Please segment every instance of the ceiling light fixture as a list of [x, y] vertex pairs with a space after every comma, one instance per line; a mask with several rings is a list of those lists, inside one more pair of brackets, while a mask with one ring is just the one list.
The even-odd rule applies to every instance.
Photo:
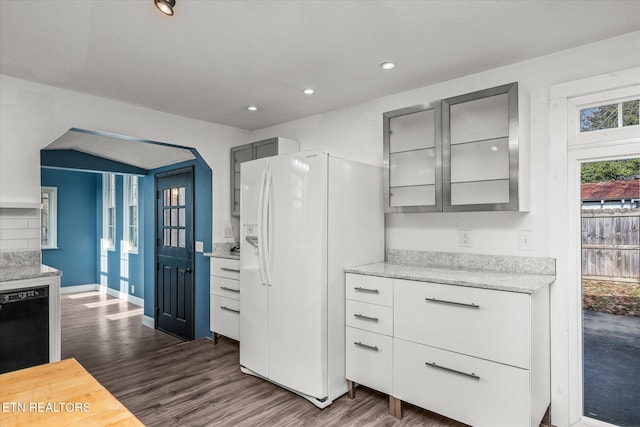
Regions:
[[257, 111], [258, 109], [258, 107], [253, 105], [251, 105], [246, 108], [250, 111]]
[[156, 8], [166, 15], [171, 16], [173, 16], [174, 12], [173, 9], [175, 6], [176, 1], [174, 0], [154, 0], [154, 5], [155, 3]]
[[306, 95], [311, 95], [315, 93], [314, 89], [311, 88], [307, 88], [303, 90], [303, 93]]
[[396, 64], [393, 62], [384, 62], [380, 64], [380, 67], [384, 70], [389, 70], [395, 68]]

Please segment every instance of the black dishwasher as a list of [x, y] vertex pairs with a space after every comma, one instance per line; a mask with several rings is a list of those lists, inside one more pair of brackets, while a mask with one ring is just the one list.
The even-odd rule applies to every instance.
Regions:
[[49, 362], [49, 287], [39, 287], [6, 291], [0, 294], [0, 374]]

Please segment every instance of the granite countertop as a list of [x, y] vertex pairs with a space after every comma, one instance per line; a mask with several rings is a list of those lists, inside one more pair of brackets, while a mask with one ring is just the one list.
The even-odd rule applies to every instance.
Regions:
[[533, 294], [543, 287], [551, 284], [555, 279], [555, 275], [515, 273], [510, 273], [477, 269], [462, 269], [440, 268], [379, 262], [370, 264], [345, 268], [345, 272], [350, 273], [419, 281], [430, 282], [469, 287]]
[[240, 253], [238, 252], [231, 252], [227, 250], [215, 250], [212, 252], [207, 252], [202, 255], [210, 257], [222, 258], [238, 260], [240, 259]]
[[57, 276], [62, 275], [61, 271], [51, 267], [41, 264], [32, 264], [28, 265], [24, 265], [7, 267], [0, 267], [0, 281], [4, 282], [5, 281], [29, 279], [51, 276]]

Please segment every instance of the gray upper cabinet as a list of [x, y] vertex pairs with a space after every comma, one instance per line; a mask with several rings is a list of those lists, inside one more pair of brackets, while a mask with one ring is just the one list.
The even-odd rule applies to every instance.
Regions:
[[528, 197], [525, 197], [525, 170], [528, 162], [523, 158], [527, 152], [520, 126], [520, 116], [518, 83], [504, 85], [442, 100], [443, 144], [443, 197], [444, 211], [509, 211], [528, 210]]
[[421, 212], [438, 211], [442, 210], [441, 157], [441, 114], [440, 101], [405, 108], [383, 113], [384, 143], [384, 168], [385, 212]]
[[231, 216], [240, 216], [240, 182], [241, 184], [240, 166], [243, 162], [261, 158], [290, 153], [299, 151], [299, 145], [297, 141], [276, 137], [231, 148], [230, 154], [231, 166], [231, 174], [230, 178], [231, 190]]
[[529, 207], [528, 181], [529, 173], [528, 144], [528, 102], [518, 90], [517, 82], [432, 102], [383, 113], [384, 143], [384, 169], [385, 213], [429, 212], [434, 211], [454, 212], [459, 211], [527, 211]]

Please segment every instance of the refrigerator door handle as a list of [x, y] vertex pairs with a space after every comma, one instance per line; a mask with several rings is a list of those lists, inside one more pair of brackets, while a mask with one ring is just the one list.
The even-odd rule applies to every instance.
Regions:
[[266, 179], [266, 168], [262, 173], [260, 187], [259, 199], [258, 208], [258, 229], [257, 250], [260, 278], [262, 285], [266, 285], [266, 276], [263, 263], [264, 261], [264, 247], [263, 230], [264, 226], [263, 222], [264, 202], [264, 198]]
[[264, 201], [264, 209], [265, 239], [263, 239], [265, 251], [264, 254], [264, 262], [267, 281], [267, 286], [272, 286], [271, 276], [271, 270], [270, 266], [271, 262], [270, 243], [270, 222], [269, 213], [271, 205], [271, 191], [273, 183], [273, 177], [272, 170], [269, 168], [267, 172]]

